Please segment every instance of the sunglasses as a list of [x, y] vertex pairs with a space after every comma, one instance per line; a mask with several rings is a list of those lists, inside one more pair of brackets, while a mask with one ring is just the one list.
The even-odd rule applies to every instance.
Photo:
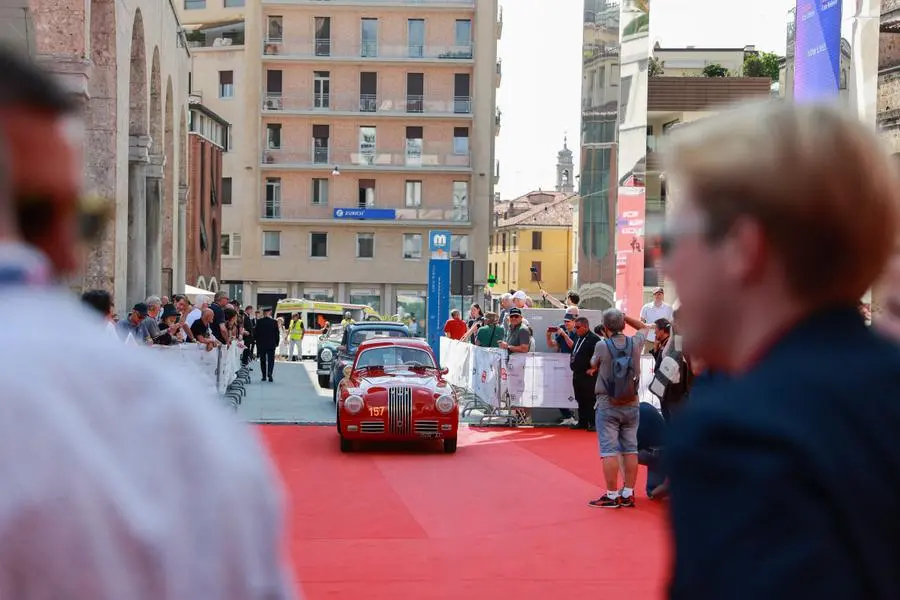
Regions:
[[[58, 199], [49, 196], [37, 194], [33, 195], [25, 194], [16, 196], [17, 215], [20, 231], [26, 238], [40, 236], [48, 222], [52, 220], [60, 203]], [[80, 197], [76, 202], [76, 207], [79, 229], [79, 235], [83, 241], [91, 242], [96, 241], [101, 237], [108, 222], [112, 219], [114, 211], [112, 203], [99, 197], [92, 196]]]

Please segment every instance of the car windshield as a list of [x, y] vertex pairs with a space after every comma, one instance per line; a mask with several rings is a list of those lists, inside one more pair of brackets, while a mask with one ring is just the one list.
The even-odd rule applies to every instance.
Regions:
[[403, 338], [408, 337], [407, 333], [401, 329], [364, 329], [355, 331], [351, 334], [350, 346], [355, 347], [365, 341], [373, 339], [390, 338]]
[[384, 346], [365, 350], [358, 356], [356, 366], [358, 368], [409, 366], [418, 366], [434, 368], [435, 364], [431, 354], [422, 349], [397, 346]]
[[339, 344], [343, 334], [343, 328], [338, 326], [339, 327], [332, 326], [326, 336], [327, 341], [332, 341]]

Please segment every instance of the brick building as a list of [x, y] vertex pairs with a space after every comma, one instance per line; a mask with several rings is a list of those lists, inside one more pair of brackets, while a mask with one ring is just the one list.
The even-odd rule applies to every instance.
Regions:
[[221, 226], [222, 204], [231, 202], [231, 188], [222, 177], [223, 154], [227, 151], [230, 124], [221, 117], [203, 105], [197, 97], [192, 97], [189, 104], [190, 114], [188, 148], [189, 160], [192, 167], [189, 174], [188, 197], [185, 208], [186, 230], [186, 281], [197, 287], [215, 292], [219, 289], [221, 258], [222, 253], [231, 254], [233, 244], [240, 244], [239, 237], [220, 238]]
[[85, 113], [84, 173], [87, 190], [115, 202], [115, 216], [103, 239], [87, 251], [83, 276], [72, 283], [74, 288], [103, 288], [115, 293], [116, 304], [123, 307], [154, 294], [166, 294], [183, 290], [184, 248], [177, 243], [184, 223], [177, 218], [187, 173], [185, 124], [188, 74], [192, 58], [172, 0], [11, 0], [0, 3], [0, 40], [26, 50], [58, 77], [79, 97]]

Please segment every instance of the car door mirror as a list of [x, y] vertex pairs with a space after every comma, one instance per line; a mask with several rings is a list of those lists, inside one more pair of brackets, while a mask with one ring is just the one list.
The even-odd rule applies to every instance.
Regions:
[[344, 377], [348, 377], [349, 378], [353, 370], [352, 366], [347, 366], [343, 369], [343, 373]]
[[449, 368], [445, 366], [441, 368], [440, 372], [442, 375], [446, 375], [449, 374]]

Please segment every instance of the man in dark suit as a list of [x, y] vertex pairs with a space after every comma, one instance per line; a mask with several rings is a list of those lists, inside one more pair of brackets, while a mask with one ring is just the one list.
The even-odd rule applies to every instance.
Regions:
[[701, 360], [712, 374], [695, 378], [691, 399], [673, 421], [668, 453], [675, 562], [669, 597], [680, 600], [825, 598], [900, 599], [900, 443], [900, 348], [866, 327], [856, 305], [883, 270], [900, 234], [900, 183], [897, 169], [873, 132], [854, 117], [823, 105], [767, 103], [713, 116], [671, 133], [667, 177], [680, 190], [662, 239], [663, 267], [680, 298], [679, 325], [687, 352]]
[[587, 374], [591, 367], [591, 360], [596, 344], [600, 341], [600, 337], [590, 329], [589, 319], [579, 316], [575, 321], [574, 330], [577, 336], [570, 358], [570, 367], [572, 371], [574, 396], [578, 405], [578, 422], [573, 428], [584, 429], [594, 431], [596, 427], [594, 406], [595, 402], [595, 388], [597, 376]]
[[273, 373], [275, 358], [275, 352], [279, 344], [279, 331], [277, 322], [272, 318], [271, 313], [272, 309], [266, 306], [263, 310], [263, 317], [256, 322], [254, 333], [255, 340], [259, 356], [262, 381], [273, 381]]
[[248, 305], [245, 309], [242, 321], [242, 327], [244, 331], [244, 335], [243, 339], [245, 347], [242, 358], [243, 364], [247, 364], [253, 359], [253, 348], [255, 341], [254, 333], [257, 319], [255, 317], [252, 306]]

